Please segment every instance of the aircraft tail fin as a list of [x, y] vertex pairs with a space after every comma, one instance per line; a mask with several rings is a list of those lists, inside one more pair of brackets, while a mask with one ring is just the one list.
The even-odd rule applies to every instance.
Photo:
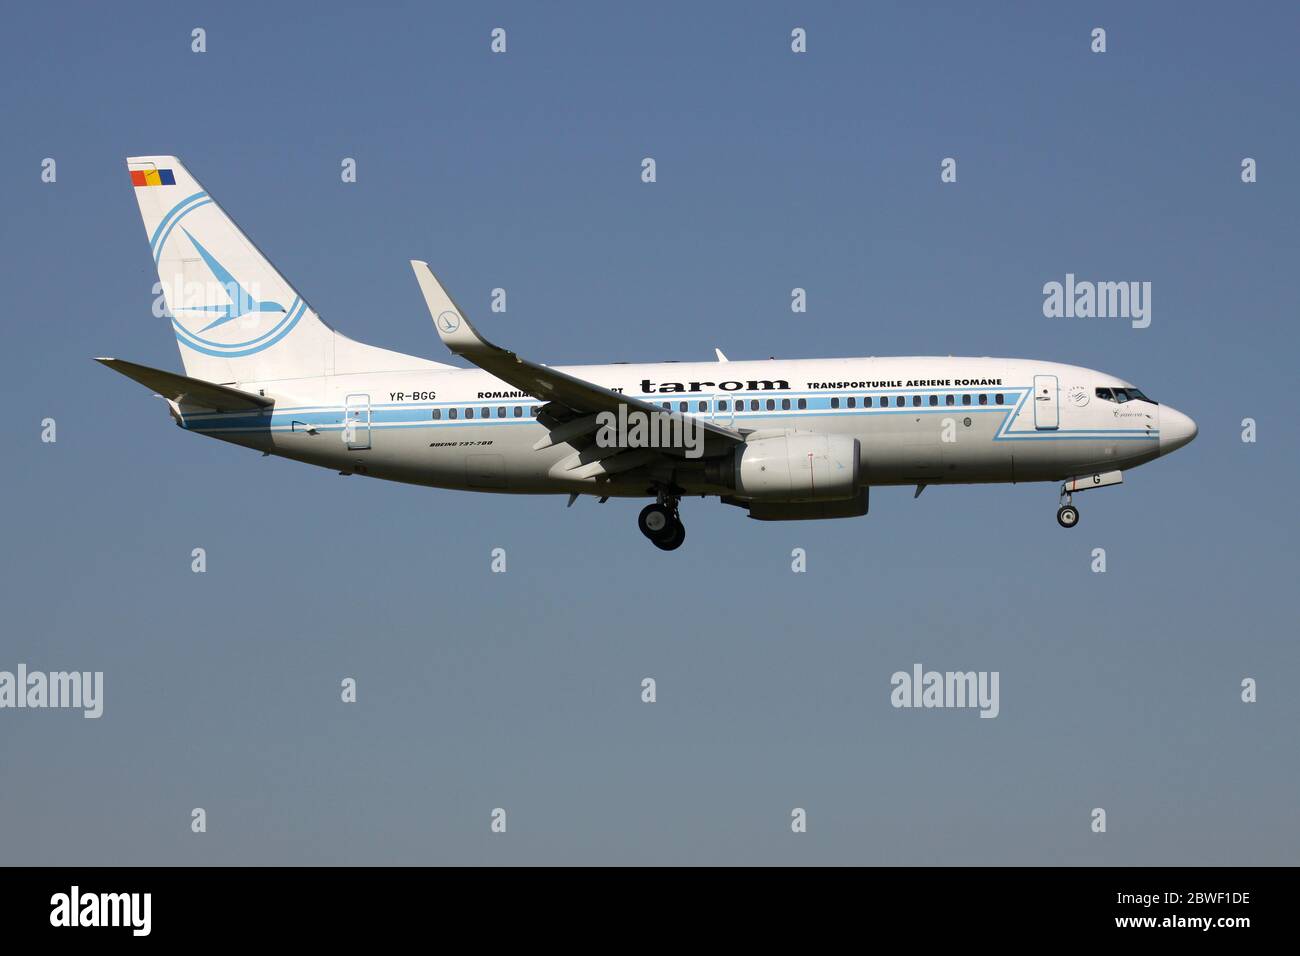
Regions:
[[142, 156], [128, 158], [127, 166], [155, 261], [161, 288], [188, 375], [212, 382], [253, 381], [326, 375], [333, 334], [295, 290], [175, 156]]
[[353, 341], [328, 326], [175, 156], [139, 156], [127, 158], [128, 169], [157, 269], [160, 287], [188, 376], [213, 383], [260, 382], [323, 376], [348, 372], [449, 368], [442, 364]]

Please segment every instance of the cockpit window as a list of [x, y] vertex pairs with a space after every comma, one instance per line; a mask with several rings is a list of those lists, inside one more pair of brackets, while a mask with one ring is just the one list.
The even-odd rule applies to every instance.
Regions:
[[1138, 389], [1130, 387], [1118, 388], [1109, 388], [1099, 387], [1094, 390], [1097, 398], [1118, 403], [1123, 403], [1131, 401], [1144, 401], [1153, 404], [1158, 404], [1144, 394]]

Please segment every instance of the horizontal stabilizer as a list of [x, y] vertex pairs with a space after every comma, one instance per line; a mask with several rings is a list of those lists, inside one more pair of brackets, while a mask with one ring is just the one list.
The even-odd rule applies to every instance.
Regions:
[[114, 358], [95, 358], [102, 364], [147, 387], [177, 404], [203, 407], [219, 411], [256, 410], [273, 405], [273, 400], [241, 390]]

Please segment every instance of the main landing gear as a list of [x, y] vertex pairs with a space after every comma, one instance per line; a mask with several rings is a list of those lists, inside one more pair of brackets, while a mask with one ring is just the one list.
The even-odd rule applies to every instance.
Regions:
[[1072, 528], [1079, 522], [1079, 512], [1072, 504], [1072, 495], [1063, 488], [1059, 499], [1061, 504], [1057, 513], [1057, 522], [1064, 528]]
[[638, 524], [641, 531], [658, 549], [669, 551], [677, 549], [685, 540], [685, 530], [678, 513], [679, 498], [674, 495], [661, 494], [657, 502], [647, 506], [639, 513]]

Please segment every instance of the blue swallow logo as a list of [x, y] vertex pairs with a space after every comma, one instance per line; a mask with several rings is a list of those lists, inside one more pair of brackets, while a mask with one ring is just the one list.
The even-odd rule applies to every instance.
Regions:
[[199, 335], [233, 320], [252, 313], [284, 313], [284, 306], [278, 302], [255, 299], [213, 255], [205, 248], [186, 229], [181, 228], [214, 276], [219, 281], [230, 300], [227, 305], [193, 306], [182, 307], [182, 311], [217, 313], [217, 317], [199, 331]]

